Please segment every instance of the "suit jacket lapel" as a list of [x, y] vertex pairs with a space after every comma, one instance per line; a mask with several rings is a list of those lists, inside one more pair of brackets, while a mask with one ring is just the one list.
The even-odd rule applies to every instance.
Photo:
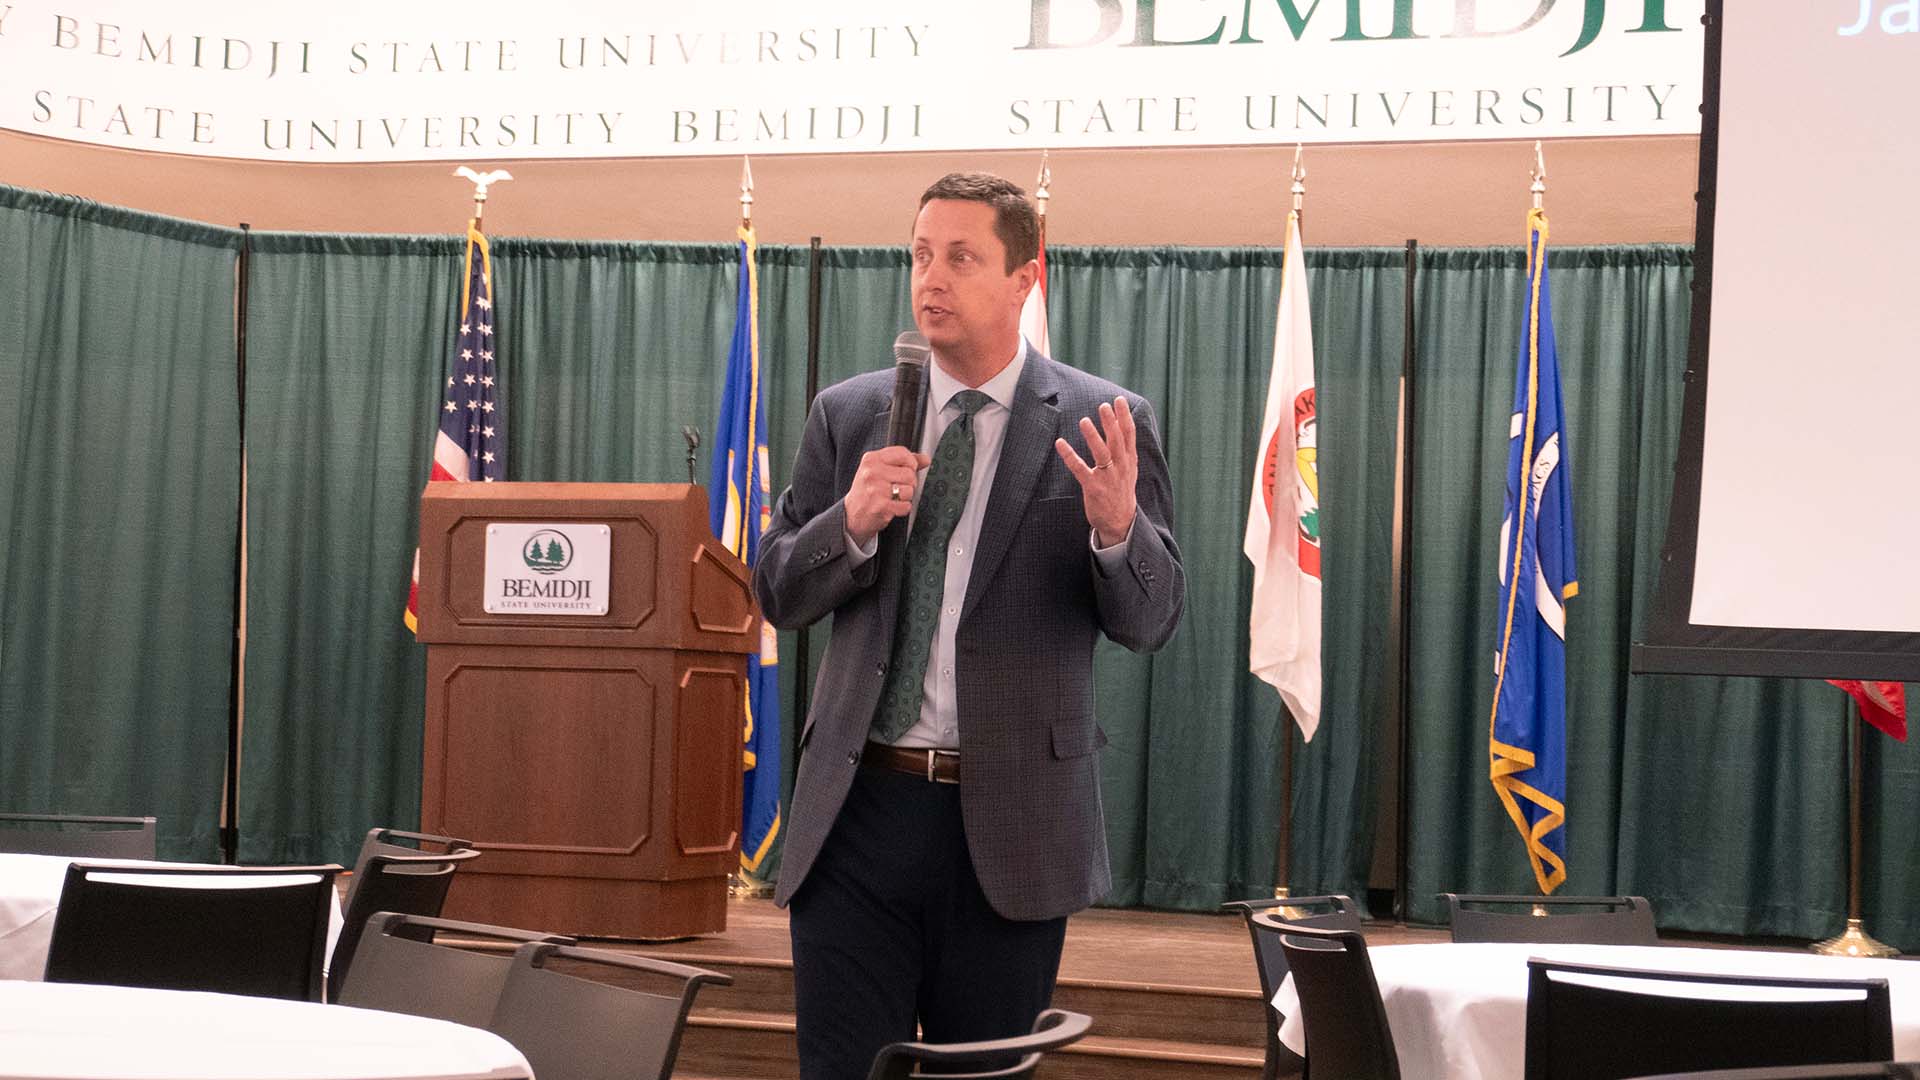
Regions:
[[1010, 548], [1038, 481], [1055, 452], [1053, 442], [1058, 437], [1057, 380], [1050, 361], [1029, 347], [1017, 388], [971, 570], [961, 618], [970, 614]]

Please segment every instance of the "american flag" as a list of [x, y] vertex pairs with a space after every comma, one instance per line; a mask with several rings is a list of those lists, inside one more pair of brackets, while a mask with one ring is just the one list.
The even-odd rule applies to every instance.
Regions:
[[[460, 317], [438, 413], [438, 425], [430, 476], [431, 481], [496, 481], [505, 477], [505, 442], [502, 416], [496, 407], [497, 380], [490, 258], [487, 241], [475, 222], [469, 226], [465, 260], [465, 285], [461, 298]], [[419, 562], [417, 548], [405, 618], [407, 626], [416, 632], [419, 597]]]

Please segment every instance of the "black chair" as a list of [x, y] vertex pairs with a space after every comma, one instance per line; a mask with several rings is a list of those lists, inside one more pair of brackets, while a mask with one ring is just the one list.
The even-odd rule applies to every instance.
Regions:
[[68, 867], [54, 919], [44, 977], [48, 982], [72, 982], [219, 992], [314, 1001], [321, 1000], [323, 964], [338, 865], [273, 867], [121, 866], [76, 862]]
[[1400, 1080], [1399, 1065], [1391, 1031], [1362, 934], [1355, 931], [1298, 926], [1258, 913], [1253, 920], [1263, 929], [1276, 932], [1285, 953], [1299, 999], [1307, 1046], [1305, 1077], [1329, 1080]]
[[1790, 1067], [1767, 1067], [1751, 1069], [1714, 1070], [1641, 1077], [1634, 1080], [1920, 1080], [1920, 1063], [1896, 1063], [1888, 1062]]
[[[685, 1020], [701, 985], [731, 985], [730, 976], [639, 956], [546, 943], [529, 943], [516, 950], [490, 1029], [522, 1051], [539, 1080], [661, 1080], [672, 1075]], [[591, 980], [555, 969], [564, 965], [569, 971], [590, 970], [600, 977], [657, 986], [651, 990]]]
[[449, 945], [434, 939], [439, 930], [492, 942], [573, 944], [571, 937], [390, 912], [376, 912], [366, 922], [353, 959], [352, 972], [333, 1001], [339, 1004], [447, 1020], [475, 1027], [486, 1027], [492, 1020], [511, 967], [512, 954], [501, 947], [486, 951]]
[[[343, 925], [334, 949], [328, 980], [328, 994], [330, 1001], [340, 994], [369, 916], [382, 911], [431, 917], [439, 916], [458, 863], [480, 856], [466, 840], [385, 829], [370, 829], [357, 859], [343, 910]], [[402, 929], [403, 936], [416, 935], [415, 940], [431, 941], [431, 931]], [[392, 842], [397, 839], [409, 840], [421, 846], [408, 848]]]
[[68, 815], [0, 814], [0, 853], [57, 855], [81, 858], [115, 858], [153, 860], [156, 854], [155, 817], [111, 817]]
[[[867, 1080], [907, 1080], [936, 1075], [946, 1080], [1007, 1080], [1030, 1077], [1045, 1053], [1079, 1041], [1091, 1027], [1091, 1017], [1062, 1009], [1050, 1009], [1040, 1013], [1030, 1034], [1002, 1039], [966, 1043], [934, 1044], [903, 1042], [887, 1045], [877, 1054]], [[1014, 1057], [1012, 1064], [988, 1067], [988, 1071], [921, 1073], [916, 1066], [927, 1063], [979, 1068], [975, 1063], [996, 1061]]]
[[[1658, 945], [1659, 941], [1650, 904], [1644, 897], [1548, 897], [1441, 893], [1449, 906], [1452, 940], [1457, 943], [1499, 942], [1573, 944]], [[1524, 907], [1520, 910], [1492, 911], [1478, 910], [1480, 906]], [[1536, 905], [1546, 914], [1535, 914]]]
[[1244, 918], [1252, 943], [1261, 989], [1261, 1010], [1266, 1032], [1266, 1052], [1262, 1080], [1275, 1080], [1278, 1076], [1300, 1073], [1305, 1060], [1280, 1043], [1278, 1036], [1279, 1018], [1271, 1006], [1271, 1000], [1288, 972], [1286, 957], [1276, 934], [1254, 922], [1254, 914], [1285, 908], [1277, 916], [1294, 926], [1360, 931], [1363, 917], [1351, 897], [1340, 894], [1333, 895], [1286, 898], [1261, 898], [1224, 903], [1221, 910], [1238, 911]]
[[[1662, 972], [1532, 959], [1529, 968], [1525, 1045], [1526, 1080], [1614, 1080], [1675, 1071], [1891, 1061], [1893, 1049], [1889, 990], [1885, 979], [1829, 980]], [[1734, 996], [1714, 987], [1740, 987]]]

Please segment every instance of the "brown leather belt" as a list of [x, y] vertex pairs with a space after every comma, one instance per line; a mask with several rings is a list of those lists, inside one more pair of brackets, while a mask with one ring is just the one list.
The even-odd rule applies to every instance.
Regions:
[[862, 764], [917, 776], [930, 782], [956, 784], [960, 783], [960, 759], [958, 751], [898, 747], [874, 742], [867, 742], [861, 757]]

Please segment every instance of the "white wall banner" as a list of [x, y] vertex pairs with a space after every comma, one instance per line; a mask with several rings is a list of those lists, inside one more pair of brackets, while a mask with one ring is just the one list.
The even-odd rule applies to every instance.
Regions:
[[1262, 144], [1698, 133], [1704, 0], [740, 0], [728, 3], [586, 0], [539, 3], [341, 0], [316, 6], [233, 0], [0, 0], [0, 128], [102, 145], [220, 157], [332, 162]]

